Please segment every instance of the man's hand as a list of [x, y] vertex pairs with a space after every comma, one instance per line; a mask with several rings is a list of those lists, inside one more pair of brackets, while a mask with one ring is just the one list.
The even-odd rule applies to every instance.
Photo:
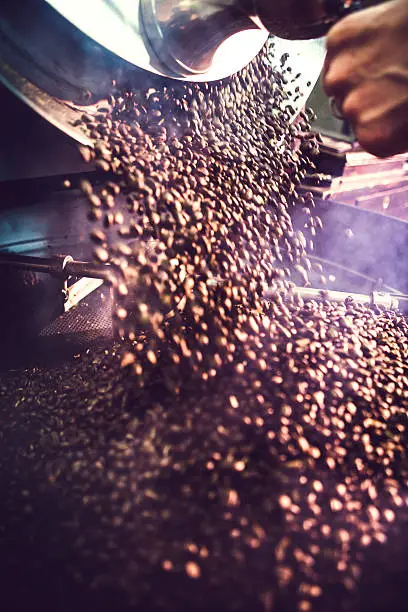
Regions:
[[327, 40], [328, 53], [324, 70], [324, 84], [327, 94], [334, 97], [343, 116], [351, 122], [358, 140], [364, 149], [377, 156], [384, 157], [403, 152], [408, 150], [408, 0], [393, 0], [351, 15], [343, 19], [330, 30]]

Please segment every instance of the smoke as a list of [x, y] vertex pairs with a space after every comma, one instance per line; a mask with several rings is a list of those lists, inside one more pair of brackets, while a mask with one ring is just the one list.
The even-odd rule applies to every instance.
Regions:
[[[335, 266], [332, 268], [337, 280], [329, 288], [346, 291], [370, 291], [374, 288], [369, 280], [363, 281], [362, 274], [397, 291], [408, 292], [408, 276], [406, 270], [406, 263], [408, 255], [408, 223], [398, 219], [327, 200], [316, 200], [316, 212], [323, 221], [323, 229], [318, 232], [314, 241], [314, 255], [347, 269], [350, 273]], [[295, 208], [292, 213], [295, 229], [305, 232], [304, 225], [304, 215], [299, 208]], [[352, 274], [357, 271], [359, 275]]]

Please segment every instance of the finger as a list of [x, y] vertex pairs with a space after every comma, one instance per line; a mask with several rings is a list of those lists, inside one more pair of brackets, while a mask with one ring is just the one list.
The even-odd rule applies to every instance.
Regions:
[[374, 155], [381, 158], [390, 157], [397, 154], [406, 152], [408, 139], [408, 130], [407, 126], [399, 124], [397, 128], [392, 120], [382, 121], [357, 123], [355, 129], [355, 134], [362, 147], [369, 152]]
[[356, 136], [363, 148], [374, 155], [382, 158], [391, 156], [406, 151], [408, 139], [407, 104], [402, 104], [395, 106], [395, 101], [386, 99], [382, 103], [380, 99], [376, 105], [372, 106], [373, 94], [371, 87], [362, 87], [347, 96], [342, 105], [342, 111], [353, 127]]
[[349, 92], [345, 96], [342, 101], [341, 107], [344, 118], [352, 122], [352, 123], [357, 121], [359, 117], [361, 117], [365, 109], [365, 104], [362, 98], [361, 87]]
[[391, 126], [387, 122], [365, 124], [364, 122], [353, 125], [355, 135], [358, 141], [365, 150], [373, 155], [382, 158], [386, 158], [403, 151], [406, 147], [406, 139], [405, 142], [405, 148], [400, 138], [395, 139], [393, 136], [393, 131]]
[[332, 59], [327, 58], [323, 72], [323, 85], [327, 95], [343, 98], [347, 95], [348, 91], [354, 87], [358, 86], [361, 80], [358, 69], [353, 68], [355, 62], [352, 51], [342, 51], [339, 55]]

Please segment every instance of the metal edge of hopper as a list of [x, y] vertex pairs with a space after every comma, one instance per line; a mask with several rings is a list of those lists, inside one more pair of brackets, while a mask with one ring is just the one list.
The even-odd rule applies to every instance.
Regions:
[[0, 82], [4, 85], [32, 109], [50, 123], [81, 144], [87, 146], [93, 146], [93, 142], [86, 133], [82, 127], [76, 124], [83, 114], [88, 112], [88, 109], [73, 106], [50, 95], [39, 88], [27, 79], [16, 72], [7, 64], [0, 60]]

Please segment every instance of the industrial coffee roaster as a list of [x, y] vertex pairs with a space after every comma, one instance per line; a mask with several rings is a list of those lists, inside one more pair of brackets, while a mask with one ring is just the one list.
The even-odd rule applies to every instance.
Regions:
[[[264, 45], [273, 16], [271, 7], [254, 10], [248, 3], [133, 0], [2, 0], [0, 8], [0, 107], [2, 122], [0, 141], [0, 338], [0, 375], [37, 367], [64, 369], [79, 353], [101, 349], [115, 337], [108, 266], [94, 263], [90, 224], [79, 188], [82, 179], [99, 180], [95, 166], [82, 158], [77, 147], [94, 145], [82, 125], [102, 110], [112, 92], [123, 86], [146, 88], [163, 79], [205, 82], [226, 78], [246, 66]], [[325, 57], [324, 23], [313, 23], [291, 33], [292, 40], [275, 36], [276, 69], [280, 70], [282, 56], [297, 78], [295, 96], [287, 81], [287, 106], [293, 122], [310, 98], [318, 117], [313, 127], [320, 133], [320, 153], [298, 189], [300, 194], [313, 194], [324, 229], [315, 239], [311, 259], [324, 268], [325, 285], [319, 273], [311, 277], [311, 287], [298, 289], [303, 297], [318, 300], [324, 290], [325, 299], [340, 300], [358, 293], [358, 300], [405, 310], [408, 291], [408, 170], [406, 154], [381, 161], [363, 152], [341, 121], [331, 120], [328, 103], [318, 81]], [[303, 230], [304, 217], [296, 204], [290, 209], [295, 229]], [[24, 577], [16, 570], [16, 581], [24, 585]], [[13, 406], [3, 407], [13, 420]], [[1, 439], [9, 454], [14, 450]]]

